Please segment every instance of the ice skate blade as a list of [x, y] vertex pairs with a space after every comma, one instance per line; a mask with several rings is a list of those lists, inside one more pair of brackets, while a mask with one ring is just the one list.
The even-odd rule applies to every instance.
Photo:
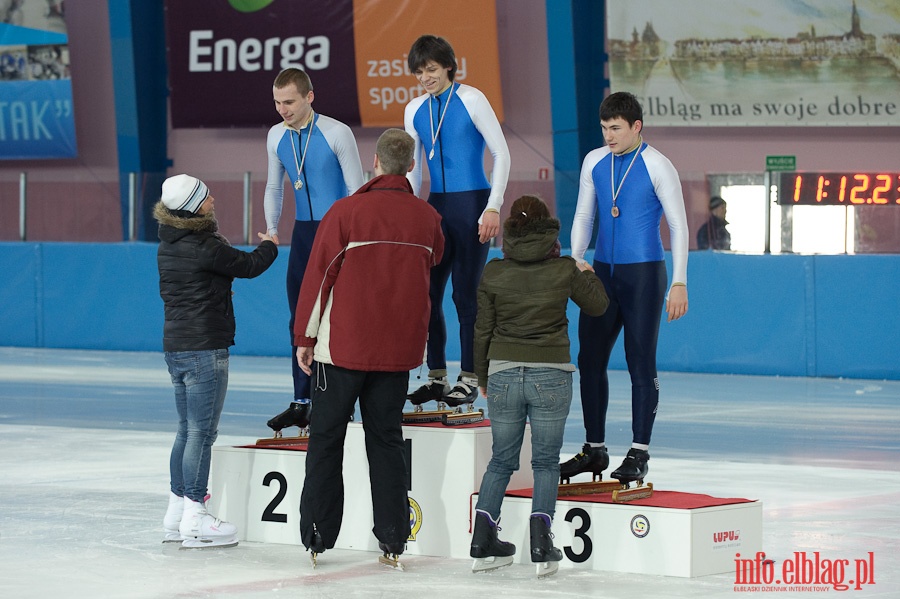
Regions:
[[317, 561], [318, 553], [310, 551], [310, 558], [311, 564], [313, 569], [316, 569], [318, 564]]
[[595, 482], [574, 483], [560, 484], [558, 488], [558, 497], [576, 496], [605, 493], [620, 491], [626, 489], [626, 485], [618, 481], [593, 481]]
[[482, 422], [484, 419], [484, 415], [483, 410], [479, 409], [474, 411], [460, 412], [455, 412], [443, 416], [441, 420], [442, 424], [446, 426], [454, 426]]
[[444, 416], [452, 414], [452, 410], [441, 409], [437, 410], [404, 412], [402, 416], [402, 424], [418, 424], [436, 422], [441, 422]]
[[179, 532], [165, 532], [164, 538], [161, 542], [165, 544], [168, 543], [181, 543], [184, 539]]
[[514, 556], [492, 556], [494, 557], [482, 558], [475, 558], [472, 568], [473, 573], [481, 573], [493, 571], [510, 565], [514, 562]]
[[612, 498], [614, 502], [621, 503], [639, 499], [651, 498], [653, 494], [653, 483], [646, 483], [646, 485], [638, 486], [634, 488], [628, 488], [626, 483], [621, 490], [613, 491]]
[[559, 568], [559, 563], [555, 561], [550, 561], [546, 562], [541, 562], [536, 564], [536, 574], [539, 579], [545, 578], [556, 574]]
[[406, 570], [403, 563], [399, 561], [399, 556], [392, 554], [385, 554], [378, 557], [379, 563], [383, 564], [397, 570], [402, 571]]
[[264, 439], [257, 439], [255, 443], [261, 447], [295, 447], [309, 444], [309, 434], [305, 435], [301, 433], [295, 437], [267, 437]]
[[183, 540], [180, 549], [209, 549], [230, 548], [238, 545], [238, 541], [236, 537], [225, 537], [223, 538], [214, 539], [208, 538], [187, 538]]

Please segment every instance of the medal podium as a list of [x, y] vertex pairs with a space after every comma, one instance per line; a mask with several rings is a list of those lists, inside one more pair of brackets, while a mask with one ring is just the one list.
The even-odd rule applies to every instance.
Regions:
[[[470, 500], [477, 491], [491, 455], [491, 433], [489, 423], [485, 422], [449, 427], [438, 424], [403, 425], [409, 467], [407, 478], [412, 533], [405, 553], [409, 555], [468, 557], [470, 541]], [[254, 446], [224, 447], [214, 446], [210, 478], [210, 507], [214, 514], [238, 526], [239, 540], [302, 545], [299, 530], [299, 508], [305, 470], [306, 453], [304, 446], [267, 448]], [[343, 470], [345, 498], [343, 524], [335, 548], [379, 551], [373, 532], [371, 496], [362, 423], [350, 422], [346, 435]], [[532, 486], [530, 463], [531, 448], [529, 427], [524, 438], [519, 470], [513, 474], [509, 488], [527, 488]]]
[[[615, 504], [609, 494], [559, 498], [553, 528], [555, 543], [565, 554], [560, 569], [570, 568], [689, 577], [734, 571], [736, 553], [749, 557], [762, 550], [762, 503], [743, 499], [727, 499], [655, 489], [653, 497]], [[412, 533], [404, 554], [470, 559], [471, 523], [481, 479], [491, 456], [491, 433], [488, 421], [451, 427], [435, 423], [402, 426], [410, 468], [407, 477]], [[210, 482], [211, 512], [237, 526], [240, 541], [302, 545], [299, 530], [299, 505], [305, 470], [305, 446], [260, 447], [252, 446], [213, 446]], [[345, 502], [343, 524], [334, 548], [379, 551], [372, 530], [371, 495], [362, 424], [352, 421], [348, 426], [344, 457]], [[530, 427], [525, 435], [518, 471], [513, 474], [503, 505], [501, 538], [517, 545], [516, 562], [530, 564], [528, 522], [531, 509]]]

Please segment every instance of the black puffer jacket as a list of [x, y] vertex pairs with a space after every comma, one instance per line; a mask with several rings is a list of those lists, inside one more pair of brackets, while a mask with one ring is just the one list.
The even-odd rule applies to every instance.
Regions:
[[558, 237], [560, 226], [558, 219], [529, 220], [522, 228], [512, 228], [508, 220], [504, 226], [503, 249], [505, 258], [492, 260], [486, 264], [478, 291], [478, 310], [474, 334], [474, 361], [480, 387], [486, 387], [490, 360], [494, 359], [521, 362], [570, 363], [570, 349], [566, 311], [570, 298], [589, 315], [598, 316], [605, 312], [609, 301], [603, 285], [593, 272], [580, 272], [573, 257], [559, 257]]
[[190, 351], [227, 348], [234, 344], [235, 322], [232, 301], [232, 282], [234, 278], [254, 278], [268, 269], [277, 257], [277, 247], [272, 241], [264, 241], [252, 252], [248, 253], [232, 247], [224, 237], [217, 233], [217, 224], [213, 215], [198, 216], [184, 211], [171, 211], [159, 201], [154, 208], [154, 216], [159, 223], [158, 265], [160, 277], [160, 293], [165, 305], [165, 319], [163, 339], [163, 351]]

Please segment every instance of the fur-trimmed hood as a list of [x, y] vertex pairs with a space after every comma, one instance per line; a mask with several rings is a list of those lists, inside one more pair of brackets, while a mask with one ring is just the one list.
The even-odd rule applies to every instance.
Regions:
[[558, 239], [560, 228], [560, 220], [553, 218], [547, 219], [536, 219], [530, 220], [521, 225], [516, 221], [508, 220], [504, 223], [503, 252], [505, 257], [522, 262], [534, 262], [560, 256], [560, 245]]
[[184, 229], [201, 232], [216, 232], [218, 228], [216, 219], [214, 213], [211, 212], [205, 215], [194, 214], [187, 211], [179, 210], [174, 211], [169, 209], [159, 200], [153, 208], [153, 217], [162, 225], [166, 225], [178, 229]]
[[153, 215], [160, 225], [159, 234], [160, 239], [171, 243], [191, 233], [206, 233], [218, 237], [227, 243], [226, 239], [218, 233], [218, 224], [213, 212], [203, 215], [191, 213], [187, 211], [178, 210], [172, 211], [159, 200], [154, 206]]

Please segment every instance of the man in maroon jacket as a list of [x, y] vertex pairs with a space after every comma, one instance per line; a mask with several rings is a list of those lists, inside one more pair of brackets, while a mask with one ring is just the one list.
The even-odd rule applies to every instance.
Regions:
[[[343, 511], [343, 447], [347, 424], [359, 399], [366, 440], [374, 518], [374, 533], [383, 552], [395, 563], [410, 533], [403, 437], [401, 423], [410, 371], [422, 363], [430, 311], [429, 288], [430, 268], [441, 260], [444, 247], [440, 216], [431, 206], [414, 195], [405, 175], [414, 167], [414, 140], [401, 129], [388, 129], [377, 141], [374, 169], [377, 176], [352, 195], [338, 201], [326, 212], [316, 235], [296, 308], [294, 334], [299, 367], [313, 377], [312, 409], [300, 523], [302, 542], [315, 556], [334, 545], [340, 530]], [[311, 374], [313, 359], [316, 363], [316, 374]]]

